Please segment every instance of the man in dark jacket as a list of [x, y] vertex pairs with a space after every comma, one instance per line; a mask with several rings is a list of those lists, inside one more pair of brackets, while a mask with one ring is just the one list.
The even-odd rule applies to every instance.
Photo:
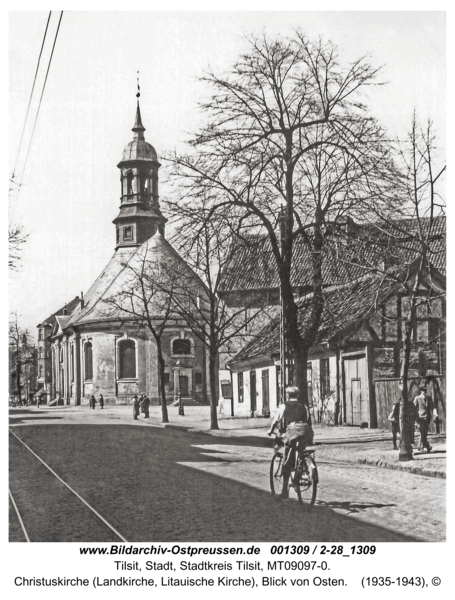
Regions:
[[432, 399], [427, 393], [427, 386], [425, 385], [419, 388], [420, 394], [414, 398], [414, 403], [417, 413], [417, 421], [419, 425], [420, 433], [420, 438], [419, 449], [423, 452], [425, 448], [430, 453], [432, 448], [427, 440], [429, 425], [433, 415], [436, 419], [438, 415]]
[[90, 407], [90, 408], [95, 410], [96, 400], [95, 396], [93, 395], [92, 394], [89, 401]]
[[304, 444], [305, 447], [313, 444], [313, 438], [314, 434], [312, 429], [308, 422], [308, 412], [305, 405], [297, 401], [298, 391], [298, 387], [288, 387], [286, 390], [286, 402], [281, 404], [269, 430], [267, 435], [272, 435], [278, 423], [284, 418], [286, 426], [286, 431], [283, 436], [284, 446], [284, 461], [282, 469], [283, 479], [283, 490], [280, 496], [284, 499], [288, 499], [288, 483], [292, 468], [291, 460], [288, 460], [292, 442], [299, 441]]
[[100, 408], [103, 409], [104, 407], [104, 398], [102, 394], [100, 394], [99, 402], [100, 404]]
[[145, 417], [143, 418], [149, 418], [149, 408], [150, 402], [148, 398], [145, 394], [142, 394], [141, 403], [140, 401], [141, 411]]
[[134, 420], [137, 420], [139, 415], [139, 402], [138, 397], [139, 396], [135, 395], [133, 397], [133, 416]]

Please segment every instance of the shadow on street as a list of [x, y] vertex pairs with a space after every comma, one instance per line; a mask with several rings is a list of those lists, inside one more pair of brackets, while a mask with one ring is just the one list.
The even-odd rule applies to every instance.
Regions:
[[[248, 473], [243, 481], [224, 477], [203, 469], [226, 461], [199, 447], [213, 443], [206, 435], [191, 434], [159, 428], [122, 425], [111, 427], [100, 425], [55, 425], [16, 427], [14, 432], [70, 485], [131, 542], [174, 542], [178, 541], [209, 542], [301, 542], [318, 541], [347, 542], [420, 541], [411, 535], [405, 535], [378, 525], [368, 524], [333, 511], [331, 507], [346, 508], [353, 512], [374, 507], [341, 500], [304, 508], [294, 501], [279, 503], [274, 501], [268, 488], [268, 464], [258, 465], [265, 490], [248, 485]], [[26, 483], [19, 469], [15, 472], [15, 455], [10, 453], [10, 466], [14, 476], [13, 494], [19, 498], [21, 515], [33, 530], [33, 539], [43, 541], [61, 540], [50, 527], [60, 510], [65, 515], [66, 507], [55, 501], [49, 508], [48, 522], [44, 519], [34, 525], [34, 506], [42, 502], [40, 489], [34, 489], [33, 493], [22, 493]], [[250, 440], [226, 438], [222, 444], [250, 446]], [[37, 459], [30, 455], [30, 464]], [[69, 533], [66, 541], [73, 541]]]

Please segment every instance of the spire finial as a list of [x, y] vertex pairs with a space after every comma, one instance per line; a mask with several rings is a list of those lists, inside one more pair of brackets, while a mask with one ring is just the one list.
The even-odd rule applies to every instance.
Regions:
[[136, 95], [137, 99], [137, 106], [135, 123], [132, 131], [136, 133], [136, 137], [140, 139], [144, 139], [143, 133], [145, 130], [142, 123], [139, 102], [140, 93], [139, 76], [139, 69], [137, 72], [137, 91]]

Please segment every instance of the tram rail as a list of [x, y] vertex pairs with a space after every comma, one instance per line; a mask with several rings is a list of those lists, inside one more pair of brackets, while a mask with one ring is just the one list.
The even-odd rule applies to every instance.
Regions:
[[[9, 431], [18, 441], [64, 486], [100, 521], [119, 539], [124, 542], [128, 542], [128, 540], [93, 507], [77, 492], [66, 482], [14, 432], [9, 427]], [[24, 523], [10, 489], [9, 491], [9, 495], [27, 542], [31, 541], [25, 527]]]

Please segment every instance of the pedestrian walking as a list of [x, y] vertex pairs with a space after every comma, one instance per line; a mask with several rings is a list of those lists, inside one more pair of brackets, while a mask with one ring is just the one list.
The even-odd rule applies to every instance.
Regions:
[[141, 412], [143, 413], [144, 417], [145, 418], [149, 418], [149, 408], [150, 402], [148, 398], [145, 394], [142, 394], [142, 397], [140, 405], [141, 405]]
[[90, 407], [91, 409], [95, 410], [96, 400], [95, 396], [93, 395], [92, 394], [89, 401]]
[[389, 416], [389, 420], [391, 423], [392, 429], [392, 433], [393, 449], [398, 451], [397, 441], [397, 437], [400, 433], [400, 407], [401, 393], [400, 398], [393, 404], [391, 412]]
[[104, 399], [102, 394], [100, 394], [99, 402], [100, 404], [100, 408], [103, 409], [104, 407]]
[[433, 415], [436, 419], [438, 415], [432, 399], [427, 393], [427, 386], [425, 385], [419, 388], [420, 394], [415, 397], [414, 402], [417, 412], [417, 420], [420, 432], [420, 437], [419, 450], [422, 451], [427, 450], [427, 452], [431, 452], [432, 447], [429, 443], [427, 438], [428, 434], [429, 426]]
[[36, 404], [37, 408], [40, 408], [40, 401], [41, 397], [39, 394], [36, 399]]
[[134, 420], [137, 420], [139, 415], [139, 402], [138, 397], [139, 396], [135, 395], [133, 397], [133, 416]]

